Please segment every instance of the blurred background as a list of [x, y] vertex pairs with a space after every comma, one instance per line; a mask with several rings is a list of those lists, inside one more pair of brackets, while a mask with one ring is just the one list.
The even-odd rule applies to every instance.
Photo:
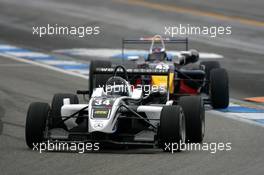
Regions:
[[[6, 42], [25, 47], [47, 51], [51, 51], [59, 49], [86, 48], [121, 48], [121, 39], [125, 37], [133, 37], [150, 36], [154, 34], [159, 34], [164, 35], [165, 31], [163, 27], [168, 26], [188, 25], [195, 26], [205, 26], [209, 27], [214, 26], [231, 26], [232, 35], [219, 35], [214, 38], [208, 36], [194, 35], [189, 36], [191, 48], [204, 52], [216, 53], [225, 56], [220, 60], [222, 65], [229, 70], [232, 95], [234, 97], [240, 98], [263, 95], [264, 71], [264, 64], [263, 60], [264, 48], [264, 25], [263, 0], [257, 0], [252, 1], [242, 0], [224, 0], [220, 1], [214, 0], [165, 0], [163, 1], [147, 0], [77, 0], [73, 1], [69, 0], [0, 0], [0, 41]], [[88, 36], [82, 38], [74, 36], [60, 35], [48, 35], [41, 37], [32, 34], [32, 26], [47, 26], [48, 24], [62, 26], [100, 26], [100, 34]]]

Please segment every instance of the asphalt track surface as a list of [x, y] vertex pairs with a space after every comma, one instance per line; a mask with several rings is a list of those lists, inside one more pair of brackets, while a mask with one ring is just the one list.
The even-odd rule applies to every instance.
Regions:
[[[60, 1], [20, 0], [0, 0], [0, 41], [27, 48], [48, 52], [58, 49], [73, 48], [120, 48], [120, 38], [127, 36], [134, 37], [164, 32], [162, 26], [184, 23], [208, 25], [223, 24], [232, 26], [233, 35], [227, 38], [210, 39], [201, 37], [194, 37], [191, 47], [202, 51], [218, 53], [226, 57], [220, 61], [222, 65], [227, 68], [230, 76], [230, 85], [232, 98], [240, 99], [246, 97], [263, 96], [264, 71], [263, 50], [263, 26], [257, 24], [263, 24], [263, 1], [242, 2], [238, 4], [238, 0], [228, 1], [212, 1], [205, 3], [201, 1], [180, 1], [176, 3], [172, 1], [165, 1], [160, 6], [160, 1], [156, 1], [159, 5], [153, 7], [147, 3], [141, 3], [117, 1], [91, 1], [77, 0], [73, 2], [69, 0]], [[0, 57], [0, 98], [0, 174], [147, 174], [263, 174], [264, 170], [263, 164], [264, 144], [263, 127], [248, 124], [225, 118], [212, 112], [206, 112], [206, 133], [205, 142], [232, 142], [232, 151], [223, 151], [213, 154], [207, 151], [190, 151], [174, 154], [164, 153], [159, 150], [142, 149], [105, 151], [106, 152], [80, 154], [76, 153], [46, 152], [41, 154], [30, 150], [25, 146], [24, 133], [25, 117], [28, 105], [33, 101], [40, 101], [49, 102], [55, 92], [74, 92], [78, 89], [84, 89], [88, 86], [86, 80], [52, 71], [32, 65], [11, 60], [5, 57]], [[32, 25], [41, 26], [48, 23], [66, 25], [99, 25], [104, 29], [99, 37], [79, 38], [75, 37], [57, 36], [39, 38], [32, 35]], [[201, 16], [180, 13], [178, 7], [191, 10], [191, 12], [202, 11]], [[163, 12], [164, 4], [173, 7], [170, 12]], [[229, 16], [228, 20], [219, 20], [219, 14]], [[74, 59], [85, 61], [92, 59], [79, 57]]]

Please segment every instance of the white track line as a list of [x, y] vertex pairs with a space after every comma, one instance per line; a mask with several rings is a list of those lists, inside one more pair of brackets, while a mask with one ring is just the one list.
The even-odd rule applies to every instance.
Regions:
[[20, 52], [19, 51], [17, 52], [8, 51], [4, 53], [10, 55], [17, 57], [34, 57], [43, 58], [50, 57], [50, 55], [45, 54], [37, 52], [33, 52], [29, 51], [23, 52], [24, 51]]
[[255, 121], [240, 117], [239, 115], [234, 115], [231, 113], [227, 113], [214, 110], [210, 110], [210, 111], [207, 112], [213, 114], [214, 114], [227, 118], [237, 121], [243, 122], [246, 123], [253, 125], [263, 127], [264, 129], [264, 125]]
[[21, 62], [22, 62], [34, 65], [48, 69], [52, 70], [66, 74], [82, 78], [87, 80], [88, 78], [87, 76], [77, 73], [68, 71], [58, 68], [45, 64], [34, 61], [29, 60], [21, 58], [16, 57], [14, 56], [1, 53], [0, 52], [0, 56], [6, 57], [11, 59], [14, 60]]
[[4, 50], [13, 49], [20, 49], [20, 48], [13, 46], [4, 44], [0, 44], [0, 50]]
[[57, 66], [55, 65], [83, 65], [83, 63], [78, 62], [74, 61], [62, 60], [40, 60], [37, 62], [43, 62], [45, 64]]

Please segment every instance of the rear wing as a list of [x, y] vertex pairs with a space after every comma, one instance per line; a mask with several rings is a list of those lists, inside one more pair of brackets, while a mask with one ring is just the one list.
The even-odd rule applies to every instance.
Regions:
[[[185, 44], [185, 48], [187, 52], [189, 48], [188, 44], [188, 38], [173, 38], [167, 37], [163, 38], [163, 37], [159, 35], [155, 35], [154, 37], [142, 37], [138, 39], [122, 39], [122, 59], [124, 56], [124, 50], [126, 45], [129, 44], [151, 44], [151, 48], [153, 47], [154, 43], [161, 43], [165, 49], [165, 44]], [[150, 50], [151, 52], [151, 49]]]
[[[162, 40], [160, 39], [154, 38], [155, 37], [151, 38], [142, 38], [144, 37], [137, 39], [123, 39], [122, 42], [123, 47], [126, 44], [151, 44], [153, 40], [154, 39], [156, 43], [157, 42], [162, 42]], [[188, 50], [188, 39], [187, 37], [185, 38], [180, 39], [172, 38], [163, 38], [164, 43], [185, 44], [186, 46], [186, 50]]]
[[[170, 72], [169, 70], [157, 69], [126, 69], [128, 75], [161, 75], [170, 77], [169, 76]], [[94, 74], [113, 74], [115, 69], [113, 68], [96, 68], [94, 72]], [[117, 69], [117, 73], [121, 73], [124, 71], [121, 69]]]

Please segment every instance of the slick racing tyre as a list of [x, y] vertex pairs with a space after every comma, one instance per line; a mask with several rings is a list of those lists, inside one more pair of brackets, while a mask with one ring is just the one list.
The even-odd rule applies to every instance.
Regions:
[[[206, 73], [205, 77], [207, 81], [210, 81], [210, 72], [214, 69], [220, 68], [220, 63], [217, 61], [204, 61], [200, 63], [200, 65], [204, 65], [205, 67], [205, 75]], [[207, 94], [209, 94], [209, 84], [207, 84], [203, 87], [202, 91], [206, 93]]]
[[181, 152], [180, 147], [180, 143], [185, 143], [186, 132], [185, 127], [185, 117], [182, 108], [179, 106], [164, 106], [162, 109], [160, 118], [159, 135], [159, 146], [164, 150], [162, 151], [168, 152], [172, 150], [166, 148], [166, 145], [173, 144], [177, 143], [177, 147], [176, 150]]
[[213, 69], [211, 72], [210, 77], [210, 86], [209, 86], [211, 102], [212, 107], [216, 109], [219, 108], [224, 108], [228, 107], [229, 103], [229, 86], [228, 75], [225, 69], [221, 68], [217, 69]]
[[50, 108], [49, 104], [45, 103], [35, 102], [36, 103], [31, 103], [28, 109], [26, 121], [25, 132], [25, 136], [26, 142], [28, 147], [32, 149], [34, 145], [36, 145], [44, 141], [44, 133], [48, 116], [50, 112]]
[[199, 143], [203, 141], [205, 130], [205, 111], [203, 101], [200, 96], [184, 96], [179, 99], [179, 104], [183, 109], [185, 115], [186, 121], [186, 142], [193, 143]]
[[95, 75], [94, 73], [97, 67], [98, 68], [111, 68], [111, 63], [110, 61], [102, 60], [94, 60], [90, 62], [89, 79], [89, 94], [90, 98], [93, 92], [93, 89], [99, 87], [99, 86], [103, 87], [107, 81], [112, 75]]
[[202, 65], [206, 66], [205, 67], [206, 78], [209, 80], [210, 78], [210, 73], [213, 69], [220, 68], [221, 67], [219, 62], [217, 61], [203, 61], [199, 64]]
[[61, 108], [63, 105], [63, 99], [65, 98], [69, 98], [70, 100], [70, 104], [79, 104], [78, 96], [74, 94], [62, 93], [58, 93], [53, 96], [51, 107], [51, 111], [50, 126], [52, 128], [61, 128], [66, 129], [66, 127], [62, 121], [61, 114]]

